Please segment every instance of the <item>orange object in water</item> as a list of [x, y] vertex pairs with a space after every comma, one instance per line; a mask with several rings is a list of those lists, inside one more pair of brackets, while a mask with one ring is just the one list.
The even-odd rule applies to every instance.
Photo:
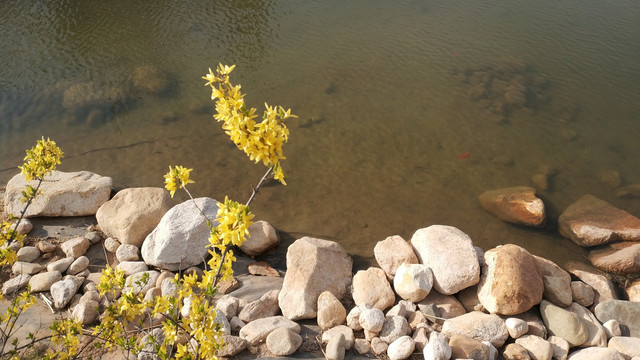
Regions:
[[456, 155], [456, 159], [464, 159], [468, 158], [471, 154], [468, 152], [466, 152], [464, 153], [457, 156]]

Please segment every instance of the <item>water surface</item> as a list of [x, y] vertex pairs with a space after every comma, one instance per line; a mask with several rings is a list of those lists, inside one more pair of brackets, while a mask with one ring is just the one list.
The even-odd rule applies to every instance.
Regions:
[[[374, 243], [396, 233], [409, 240], [415, 230], [434, 224], [453, 225], [470, 235], [475, 244], [487, 249], [502, 243], [515, 243], [561, 264], [575, 260], [584, 261], [584, 251], [556, 234], [554, 223], [561, 211], [584, 194], [592, 194], [636, 215], [640, 215], [640, 199], [616, 196], [619, 187], [640, 182], [640, 91], [640, 4], [633, 1], [514, 1], [500, 0], [460, 1], [260, 1], [107, 2], [41, 1], [0, 2], [0, 160], [0, 182], [13, 177], [26, 149], [42, 136], [56, 140], [66, 153], [61, 171], [87, 170], [113, 177], [116, 187], [160, 186], [169, 165], [181, 164], [194, 169], [193, 195], [222, 199], [226, 195], [243, 202], [265, 169], [252, 163], [231, 144], [212, 117], [213, 106], [200, 77], [219, 62], [238, 65], [231, 81], [242, 84], [249, 104], [261, 110], [264, 101], [289, 107], [301, 118], [289, 122], [292, 137], [285, 148], [287, 187], [269, 184], [254, 203], [253, 212], [293, 238], [308, 235], [339, 241], [363, 268], [372, 257]], [[547, 190], [538, 189], [550, 215], [549, 227], [538, 231], [505, 223], [482, 210], [476, 197], [487, 189], [530, 184], [541, 166], [554, 169]], [[526, 69], [509, 78], [525, 85], [525, 103], [503, 112], [496, 110], [495, 92], [478, 99], [473, 96], [474, 72], [497, 78], [501, 64], [520, 64]], [[108, 102], [82, 109], [64, 108], [64, 91], [85, 82], [103, 91], [117, 90]], [[169, 87], [161, 95], [151, 94], [132, 87], [132, 74], [139, 66], [153, 66], [168, 75]]]

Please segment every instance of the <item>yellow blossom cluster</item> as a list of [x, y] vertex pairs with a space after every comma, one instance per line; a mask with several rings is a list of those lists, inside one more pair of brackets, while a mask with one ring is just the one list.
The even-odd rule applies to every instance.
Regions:
[[169, 172], [165, 176], [165, 187], [170, 193], [172, 198], [178, 189], [184, 188], [188, 183], [193, 183], [195, 182], [189, 179], [190, 173], [193, 169], [188, 169], [181, 166], [177, 166], [173, 168], [169, 165]]
[[256, 163], [262, 161], [265, 166], [273, 168], [275, 179], [286, 185], [284, 174], [279, 160], [285, 159], [282, 149], [283, 144], [288, 141], [289, 131], [284, 123], [285, 118], [298, 117], [292, 114], [290, 109], [285, 109], [281, 106], [270, 106], [265, 103], [265, 111], [261, 122], [256, 122], [256, 108], [247, 108], [244, 102], [244, 94], [240, 92], [241, 86], [230, 84], [229, 75], [236, 65], [230, 66], [219, 64], [215, 72], [211, 70], [202, 78], [207, 81], [205, 85], [211, 87], [212, 91], [211, 98], [216, 101], [215, 106], [217, 112], [213, 117], [219, 122], [223, 122], [222, 127], [237, 147], [242, 150]]
[[45, 175], [49, 174], [61, 163], [60, 161], [63, 156], [63, 153], [56, 143], [48, 138], [45, 140], [43, 136], [42, 139], [37, 141], [36, 146], [26, 151], [25, 161], [23, 165], [19, 167], [22, 173], [27, 181], [42, 179]]

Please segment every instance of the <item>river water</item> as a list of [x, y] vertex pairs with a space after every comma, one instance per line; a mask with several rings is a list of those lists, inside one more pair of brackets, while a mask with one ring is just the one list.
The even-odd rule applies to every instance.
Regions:
[[[219, 63], [237, 64], [231, 82], [242, 84], [247, 103], [262, 112], [264, 101], [289, 107], [300, 117], [289, 121], [290, 141], [285, 147], [287, 186], [268, 183], [251, 207], [257, 218], [269, 221], [290, 241], [304, 234], [339, 241], [363, 268], [371, 261], [375, 243], [397, 233], [408, 240], [416, 229], [435, 224], [456, 226], [470, 236], [476, 245], [486, 249], [505, 243], [515, 243], [563, 265], [570, 261], [584, 261], [585, 251], [558, 235], [554, 224], [560, 212], [587, 192], [639, 216], [640, 199], [616, 195], [621, 187], [640, 182], [640, 3], [631, 0], [609, 1], [514, 1], [510, 0], [446, 1], [162, 1], [0, 1], [0, 182], [6, 182], [15, 174], [26, 149], [42, 136], [53, 138], [66, 153], [60, 171], [87, 170], [113, 177], [116, 188], [162, 185], [169, 165], [179, 164], [194, 168], [192, 194], [245, 201], [265, 169], [252, 163], [234, 147], [212, 117], [213, 107], [201, 76]], [[535, 186], [546, 205], [550, 224], [544, 229], [529, 229], [502, 222], [482, 209], [476, 197], [486, 190], [518, 185]], [[133, 73], [140, 67], [153, 67], [167, 76], [167, 85], [159, 95], [132, 86]], [[97, 91], [101, 100], [77, 108], [64, 101], [74, 87], [77, 97]], [[531, 179], [542, 172], [548, 173], [546, 190]]]

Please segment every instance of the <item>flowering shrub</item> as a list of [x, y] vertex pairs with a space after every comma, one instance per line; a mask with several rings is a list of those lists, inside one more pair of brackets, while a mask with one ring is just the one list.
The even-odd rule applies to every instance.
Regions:
[[[221, 325], [216, 322], [214, 299], [218, 282], [232, 278], [232, 265], [235, 260], [231, 247], [241, 245], [245, 240], [254, 216], [248, 208], [261, 186], [271, 174], [277, 180], [286, 185], [280, 161], [284, 158], [281, 147], [288, 139], [289, 132], [283, 121], [296, 115], [280, 106], [274, 107], [267, 105], [261, 122], [256, 122], [256, 108], [246, 108], [239, 85], [231, 85], [228, 74], [236, 67], [219, 65], [215, 73], [209, 69], [209, 73], [203, 77], [212, 90], [212, 99], [217, 101], [215, 119], [223, 123], [222, 127], [239, 149], [243, 150], [255, 163], [262, 161], [268, 169], [244, 205], [225, 197], [224, 202], [219, 202], [216, 219], [210, 219], [201, 211], [210, 229], [208, 249], [210, 257], [200, 278], [197, 274], [176, 274], [173, 280], [176, 289], [173, 293], [149, 298], [139, 290], [150, 280], [147, 272], [132, 284], [133, 276], [126, 278], [123, 271], [106, 266], [97, 287], [101, 295], [109, 300], [99, 324], [91, 328], [89, 337], [83, 337], [80, 323], [72, 319], [57, 321], [51, 328], [50, 345], [45, 359], [74, 359], [80, 357], [89, 344], [108, 349], [119, 348], [127, 355], [146, 354], [159, 359], [216, 359], [218, 351], [225, 345]], [[39, 180], [36, 187], [27, 187], [24, 194], [27, 203], [23, 213], [37, 193], [43, 177], [58, 165], [63, 154], [52, 141], [43, 139], [32, 149], [28, 150], [24, 165], [20, 167], [27, 180]], [[3, 351], [18, 316], [36, 301], [28, 289], [15, 299], [6, 314], [1, 316]], [[193, 199], [186, 186], [195, 182], [189, 178], [192, 170], [181, 166], [170, 167], [165, 177], [165, 187], [172, 197], [181, 188]], [[0, 246], [23, 239], [8, 225], [3, 224]], [[8, 246], [1, 246], [0, 265], [11, 265], [17, 256]], [[16, 344], [7, 355], [14, 356], [22, 349], [45, 339], [36, 339], [30, 334], [31, 343], [20, 347]]]

